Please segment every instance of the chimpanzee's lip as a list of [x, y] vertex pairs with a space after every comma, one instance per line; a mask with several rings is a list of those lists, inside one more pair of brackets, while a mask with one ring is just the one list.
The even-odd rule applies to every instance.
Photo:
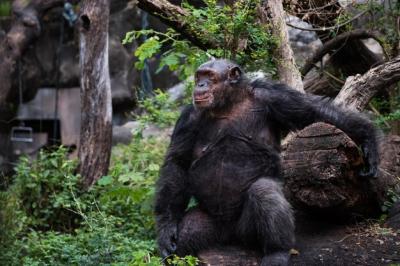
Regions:
[[210, 99], [210, 95], [206, 95], [204, 96], [200, 96], [194, 97], [194, 101], [197, 102], [201, 102], [208, 101]]

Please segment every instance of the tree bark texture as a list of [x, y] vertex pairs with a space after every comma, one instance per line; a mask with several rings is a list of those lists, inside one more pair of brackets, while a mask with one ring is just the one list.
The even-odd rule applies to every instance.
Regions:
[[366, 214], [376, 211], [375, 197], [373, 192], [369, 188], [369, 183], [367, 179], [358, 177], [358, 172], [361, 168], [363, 161], [362, 157], [356, 145], [345, 133], [331, 125], [323, 123], [316, 123], [296, 133], [292, 140], [284, 147], [283, 160], [286, 195], [293, 204], [303, 210], [324, 211], [328, 212], [330, 217], [339, 214], [344, 216], [353, 212]]
[[294, 59], [293, 52], [289, 43], [289, 36], [285, 20], [285, 15], [282, 4], [282, 0], [270, 0], [266, 1], [263, 1], [260, 14], [262, 23], [270, 23], [272, 26], [272, 34], [278, 38], [278, 46], [274, 52], [274, 56], [277, 61], [277, 70], [280, 81], [284, 83], [301, 92], [304, 92], [302, 79], [299, 71], [297, 67]]
[[400, 81], [400, 55], [392, 60], [369, 70], [368, 72], [363, 75], [357, 75], [353, 77], [349, 77], [334, 101], [337, 104], [345, 106], [350, 109], [361, 111], [363, 110], [374, 95], [380, 90], [387, 88], [394, 83]]
[[15, 74], [17, 62], [31, 43], [41, 34], [41, 27], [40, 20], [47, 10], [54, 7], [62, 5], [64, 1], [60, 0], [33, 0], [29, 1], [19, 0], [15, 0], [12, 4], [12, 13], [13, 11], [11, 28], [4, 38], [0, 39], [0, 110], [6, 109], [7, 100], [9, 98], [12, 86], [12, 80], [17, 77]]
[[84, 179], [83, 182], [86, 188], [96, 182], [99, 178], [107, 173], [109, 165], [111, 149], [112, 125], [112, 108], [108, 56], [108, 42], [109, 0], [103, 0], [93, 1], [87, 0], [82, 2], [80, 18], [80, 56], [81, 78], [81, 112], [82, 112], [79, 155], [79, 172]]

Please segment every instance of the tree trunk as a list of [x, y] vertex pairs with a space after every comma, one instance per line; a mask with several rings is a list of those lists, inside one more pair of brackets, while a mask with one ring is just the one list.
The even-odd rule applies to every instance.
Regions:
[[83, 182], [87, 188], [94, 183], [102, 176], [106, 174], [108, 170], [111, 150], [112, 122], [112, 112], [111, 93], [108, 58], [108, 42], [109, 0], [104, 0], [94, 1], [86, 0], [81, 4], [80, 25], [80, 56], [81, 78], [81, 109], [82, 115], [79, 154], [79, 172], [84, 179]]
[[33, 0], [29, 1], [19, 0], [15, 0], [12, 4], [13, 17], [11, 27], [6, 36], [0, 40], [0, 111], [6, 109], [7, 109], [7, 101], [10, 96], [12, 85], [12, 81], [15, 77], [15, 73], [17, 62], [31, 43], [40, 35], [41, 31], [40, 19], [45, 13], [45, 12], [51, 8], [62, 5], [65, 2], [61, 0]]
[[280, 81], [301, 92], [304, 92], [302, 79], [299, 71], [297, 67], [294, 59], [293, 52], [289, 43], [289, 36], [285, 20], [285, 15], [282, 4], [282, 0], [269, 0], [267, 1], [263, 1], [261, 13], [261, 21], [264, 23], [271, 23], [272, 27], [272, 33], [278, 38], [279, 42], [278, 46], [274, 52], [274, 57], [277, 61], [277, 70]]

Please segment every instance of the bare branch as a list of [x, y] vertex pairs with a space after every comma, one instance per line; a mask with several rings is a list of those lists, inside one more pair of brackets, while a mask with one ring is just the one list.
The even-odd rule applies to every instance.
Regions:
[[301, 71], [302, 76], [304, 76], [313, 68], [315, 63], [319, 62], [323, 57], [326, 54], [333, 50], [343, 46], [343, 43], [356, 39], [361, 39], [372, 38], [382, 45], [381, 46], [384, 50], [383, 43], [378, 38], [376, 33], [372, 31], [358, 30], [353, 30], [355, 31], [346, 32], [339, 35], [325, 43], [312, 57], [307, 60]]
[[346, 82], [334, 101], [336, 103], [347, 107], [354, 110], [362, 111], [366, 106], [374, 95], [380, 90], [386, 88], [396, 82], [400, 81], [400, 55], [392, 60], [371, 69], [363, 75], [358, 75], [347, 78]]
[[305, 28], [294, 25], [290, 23], [285, 23], [289, 26], [293, 28], [305, 31], [323, 31], [336, 30], [352, 22], [360, 17], [369, 11], [370, 10], [366, 10], [358, 14], [349, 20], [337, 25], [332, 26], [328, 27], [310, 28]]

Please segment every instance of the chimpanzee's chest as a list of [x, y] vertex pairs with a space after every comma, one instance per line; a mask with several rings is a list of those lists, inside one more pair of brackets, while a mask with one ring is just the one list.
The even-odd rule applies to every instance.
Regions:
[[[280, 132], [277, 126], [272, 122], [268, 122], [262, 112], [253, 112], [233, 120], [223, 119], [210, 119], [204, 128], [201, 128], [193, 148], [193, 161], [197, 160], [212, 149], [223, 146], [232, 146], [233, 150], [230, 150], [230, 154], [240, 153], [247, 150], [251, 153], [255, 152], [254, 150], [254, 146], [262, 147], [267, 146], [279, 152], [280, 146]], [[240, 146], [235, 146], [236, 143]]]
[[249, 186], [257, 179], [264, 176], [279, 176], [279, 159], [278, 152], [274, 145], [277, 145], [274, 133], [269, 127], [255, 117], [248, 118], [240, 121], [214, 121], [208, 124], [207, 128], [201, 129], [194, 146], [193, 155], [193, 160], [189, 172], [189, 184], [194, 195], [205, 208], [211, 212], [216, 214], [222, 211], [235, 210], [242, 201], [242, 197]]

